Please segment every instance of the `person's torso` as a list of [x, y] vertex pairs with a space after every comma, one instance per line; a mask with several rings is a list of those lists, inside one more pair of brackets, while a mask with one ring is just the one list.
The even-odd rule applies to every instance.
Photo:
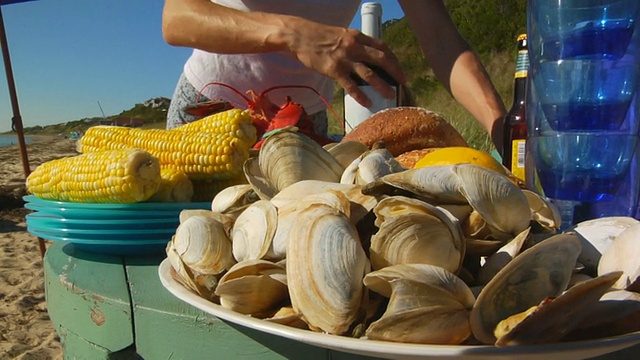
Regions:
[[[281, 52], [253, 54], [215, 54], [195, 49], [184, 67], [185, 75], [191, 84], [205, 96], [211, 99], [223, 99], [239, 107], [246, 107], [246, 103], [236, 94], [221, 86], [207, 85], [212, 82], [219, 82], [232, 86], [242, 93], [252, 90], [258, 93], [272, 86], [301, 85], [309, 86], [317, 90], [330, 102], [334, 86], [332, 80], [306, 67], [290, 54]], [[302, 17], [313, 21], [335, 26], [347, 27], [357, 11], [360, 1], [352, 0], [284, 0], [280, 1], [268, 0], [216, 0], [215, 3], [242, 11], [261, 11]], [[290, 95], [295, 102], [302, 104], [306, 111], [311, 114], [323, 109], [324, 105], [317, 95], [310, 90], [298, 89], [282, 89], [269, 92], [269, 98], [278, 105], [284, 102], [286, 95]]]

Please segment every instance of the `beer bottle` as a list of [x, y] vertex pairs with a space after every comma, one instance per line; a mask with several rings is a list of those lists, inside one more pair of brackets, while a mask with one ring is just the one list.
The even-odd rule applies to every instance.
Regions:
[[527, 46], [527, 34], [522, 34], [517, 37], [517, 51], [516, 66], [514, 84], [514, 91], [513, 102], [511, 108], [505, 117], [503, 123], [504, 134], [503, 151], [503, 165], [511, 171], [514, 175], [522, 180], [525, 180], [525, 146], [527, 135], [527, 125], [525, 107], [525, 96], [527, 77], [529, 62]]

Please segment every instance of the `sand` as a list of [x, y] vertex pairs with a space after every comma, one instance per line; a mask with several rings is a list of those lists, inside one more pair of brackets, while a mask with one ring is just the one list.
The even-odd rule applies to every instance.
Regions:
[[[44, 289], [44, 278], [41, 257], [37, 238], [26, 231], [25, 216], [30, 211], [23, 208], [22, 196], [26, 193], [24, 172], [18, 144], [0, 148], [0, 360], [11, 359], [62, 359], [62, 348], [58, 337], [48, 315]], [[38, 137], [26, 147], [31, 170], [43, 162], [66, 156], [75, 155], [75, 141], [57, 137]]]

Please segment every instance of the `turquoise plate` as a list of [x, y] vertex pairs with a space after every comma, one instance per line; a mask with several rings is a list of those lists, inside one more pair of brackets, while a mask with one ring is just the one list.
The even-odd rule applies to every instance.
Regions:
[[67, 242], [71, 244], [75, 247], [84, 251], [104, 254], [128, 256], [129, 255], [152, 255], [164, 253], [169, 239], [158, 239], [152, 240], [130, 239], [122, 238], [115, 240], [105, 240], [97, 241], [80, 238], [56, 235], [34, 229], [28, 227], [27, 230], [34, 235], [47, 240]]
[[[44, 214], [71, 219], [119, 220], [134, 219], [162, 219], [176, 221], [179, 217], [179, 213], [185, 209], [211, 209], [211, 203], [162, 203], [130, 204], [81, 204], [89, 206], [85, 208], [78, 207], [79, 203], [74, 203], [75, 207], [70, 207], [54, 206], [54, 202], [44, 203], [46, 200], [39, 199], [34, 202], [27, 201], [23, 207]], [[143, 207], [138, 208], [132, 207], [128, 207], [115, 208], [114, 205], [146, 205]], [[163, 207], [168, 204], [172, 205], [168, 207]], [[105, 205], [104, 208], [97, 207]]]
[[113, 246], [155, 245], [159, 244], [166, 245], [170, 240], [171, 236], [165, 238], [159, 236], [152, 239], [142, 239], [134, 236], [128, 237], [124, 236], [120, 237], [115, 237], [111, 239], [94, 239], [84, 236], [79, 236], [72, 234], [65, 234], [52, 232], [38, 228], [34, 228], [27, 226], [27, 231], [34, 235], [47, 240], [56, 241], [64, 241], [76, 244], [88, 245]]
[[192, 202], [184, 203], [146, 202], [126, 204], [96, 203], [83, 203], [54, 201], [41, 199], [33, 195], [27, 195], [22, 198], [25, 202], [48, 208], [61, 208], [70, 209], [93, 210], [114, 210], [137, 211], [171, 211], [178, 212], [184, 209], [207, 209], [211, 207], [211, 202]]
[[44, 200], [31, 195], [24, 196], [25, 203], [24, 207], [36, 212], [26, 215], [27, 230], [34, 235], [48, 240], [68, 242], [85, 251], [118, 255], [149, 254], [163, 253], [179, 224], [179, 213], [185, 209], [211, 209], [211, 202], [175, 203], [145, 203], [125, 204], [79, 203]]
[[179, 224], [179, 219], [176, 215], [169, 218], [150, 218], [142, 220], [138, 218], [118, 219], [82, 219], [66, 218], [59, 215], [50, 214], [39, 212], [35, 212], [26, 215], [26, 221], [30, 226], [49, 229], [67, 229], [72, 230], [91, 229], [95, 230], [104, 229], [110, 230], [115, 229], [143, 230], [150, 229], [170, 229], [175, 230]]
[[36, 226], [27, 222], [27, 228], [33, 230], [56, 236], [72, 238], [79, 240], [84, 240], [93, 242], [118, 240], [122, 238], [128, 239], [153, 240], [161, 239], [167, 241], [175, 234], [175, 229], [160, 229], [138, 230], [129, 230], [113, 229], [109, 230], [91, 229], [59, 229], [47, 227], [42, 227]]

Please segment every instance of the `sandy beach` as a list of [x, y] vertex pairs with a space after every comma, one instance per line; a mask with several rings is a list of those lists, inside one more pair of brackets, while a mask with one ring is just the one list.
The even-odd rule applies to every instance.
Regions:
[[[26, 231], [25, 216], [30, 211], [23, 208], [21, 199], [25, 192], [25, 176], [18, 145], [0, 147], [0, 360], [11, 359], [62, 359], [62, 348], [57, 335], [48, 315], [44, 289], [44, 280], [41, 257], [37, 238]], [[75, 141], [56, 137], [32, 137], [33, 142], [26, 145], [31, 171], [40, 164], [47, 161], [65, 156], [75, 155]]]

